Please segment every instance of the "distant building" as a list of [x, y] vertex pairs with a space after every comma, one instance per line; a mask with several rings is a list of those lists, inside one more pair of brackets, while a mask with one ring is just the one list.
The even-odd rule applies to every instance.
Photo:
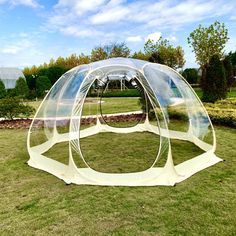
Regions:
[[25, 77], [23, 73], [20, 69], [16, 68], [6, 67], [0, 67], [0, 80], [2, 80], [4, 84], [6, 89], [10, 89], [15, 88], [16, 82], [20, 77], [26, 78]]

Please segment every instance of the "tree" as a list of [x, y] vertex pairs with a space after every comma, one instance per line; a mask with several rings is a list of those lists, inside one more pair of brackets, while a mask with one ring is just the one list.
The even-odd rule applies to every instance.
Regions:
[[63, 57], [58, 57], [56, 61], [55, 62], [55, 66], [61, 67], [65, 67], [65, 63], [66, 65], [65, 60]]
[[223, 61], [225, 72], [226, 79], [227, 83], [227, 87], [230, 91], [231, 89], [231, 88], [233, 85], [235, 81], [233, 73], [233, 67], [230, 59], [229, 56], [226, 56], [224, 60]]
[[102, 49], [105, 53], [106, 56], [107, 54], [107, 58], [120, 57], [129, 57], [130, 55], [130, 50], [123, 41], [122, 43], [113, 43], [107, 44], [102, 47]]
[[99, 46], [100, 47], [94, 47], [96, 48], [92, 49], [91, 56], [91, 60], [92, 62], [102, 60], [107, 59], [108, 56], [106, 52], [103, 47]]
[[206, 79], [204, 80], [203, 87], [203, 101], [208, 102], [214, 102], [218, 100], [218, 99], [222, 99], [226, 98], [227, 92], [227, 85], [224, 68], [223, 63], [220, 59], [218, 55], [214, 55], [210, 60], [206, 69]]
[[30, 75], [25, 75], [27, 84], [30, 91], [31, 90], [35, 90], [36, 86], [36, 78], [35, 77], [37, 76], [33, 75], [29, 74]]
[[81, 53], [78, 58], [79, 62], [77, 65], [88, 64], [90, 63], [90, 57], [82, 53]]
[[231, 51], [228, 55], [228, 56], [230, 59], [231, 63], [233, 67], [233, 72], [235, 76], [236, 74], [236, 50], [233, 54]]
[[65, 68], [57, 66], [51, 66], [53, 67], [49, 67], [46, 71], [45, 77], [46, 75], [49, 79], [52, 85], [67, 71]]
[[169, 44], [169, 41], [160, 37], [159, 41], [153, 42], [155, 41], [149, 39], [145, 44], [144, 46], [144, 50], [147, 55], [149, 55], [149, 61], [157, 63], [164, 64], [175, 69], [180, 68], [182, 68], [185, 62], [184, 57], [184, 52], [181, 46], [177, 46], [176, 48]]
[[154, 40], [148, 39], [145, 44], [144, 47], [144, 51], [145, 53], [150, 55], [158, 51], [159, 47], [164, 46], [162, 47], [167, 47], [169, 44], [168, 40], [163, 38], [164, 37], [160, 37], [155, 43]]
[[130, 50], [123, 41], [122, 43], [113, 43], [107, 44], [103, 46], [99, 46], [94, 48], [91, 53], [91, 61], [95, 61], [102, 60], [109, 58], [120, 57], [129, 57], [130, 55]]
[[78, 56], [75, 54], [71, 54], [70, 56], [65, 59], [66, 67], [68, 69], [70, 69], [79, 65], [80, 64]]
[[198, 73], [197, 69], [193, 68], [187, 68], [183, 71], [182, 75], [187, 81], [188, 83], [192, 84], [196, 84], [198, 81]]
[[130, 55], [130, 50], [123, 41], [122, 43], [114, 43], [110, 45], [111, 47], [111, 52], [109, 56], [109, 57], [113, 58], [111, 57], [129, 57]]
[[139, 52], [135, 52], [132, 56], [132, 58], [143, 60], [144, 60], [148, 61], [150, 57], [149, 55], [142, 52], [143, 51], [137, 51]]
[[216, 55], [221, 59], [223, 58], [224, 54], [223, 50], [227, 41], [228, 41], [228, 30], [226, 29], [224, 24], [217, 21], [216, 22], [212, 24], [208, 27], [204, 27], [201, 25], [196, 29], [192, 32], [188, 38], [188, 42], [193, 49], [192, 51], [195, 53], [196, 60], [197, 62], [200, 66], [202, 70], [202, 80], [204, 80], [206, 76], [206, 69], [208, 65], [211, 58], [215, 55]]
[[5, 86], [2, 80], [0, 78], [0, 99], [4, 98], [6, 95], [6, 91]]
[[3, 117], [7, 119], [11, 119], [11, 120], [16, 117], [18, 117], [21, 115], [25, 115], [23, 116], [28, 117], [35, 112], [35, 109], [31, 106], [23, 104], [19, 99], [8, 97], [9, 98], [4, 98], [0, 100], [0, 117]]
[[51, 58], [49, 63], [48, 66], [54, 66], [55, 64], [55, 60], [52, 58]]
[[47, 68], [43, 68], [39, 70], [38, 75], [39, 76], [47, 76], [49, 79], [52, 85], [68, 70], [63, 67], [55, 66], [51, 66]]
[[34, 65], [30, 68], [28, 67], [24, 68], [23, 73], [25, 76], [28, 75], [36, 75], [37, 74], [39, 69], [38, 68], [38, 67]]
[[46, 76], [40, 76], [36, 78], [36, 95], [39, 97], [41, 97], [45, 95], [45, 91], [50, 89], [51, 85], [51, 83], [48, 77]]
[[15, 89], [15, 95], [19, 97], [23, 98], [27, 97], [29, 93], [29, 89], [27, 84], [25, 78], [21, 77], [16, 81], [16, 85], [14, 91]]

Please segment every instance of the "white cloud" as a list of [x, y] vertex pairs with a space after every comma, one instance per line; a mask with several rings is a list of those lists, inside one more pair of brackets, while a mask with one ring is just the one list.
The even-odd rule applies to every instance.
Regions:
[[141, 42], [142, 41], [142, 37], [139, 35], [137, 36], [131, 36], [127, 37], [126, 41], [127, 39], [127, 42]]
[[[151, 13], [152, 11], [147, 10], [147, 13], [150, 17], [147, 23], [149, 27], [156, 27], [169, 28], [173, 28], [186, 25], [194, 22], [198, 22], [207, 19], [224, 15], [226, 15], [230, 12], [232, 12], [236, 4], [231, 1], [226, 2], [221, 0], [217, 1], [209, 0], [211, 1], [205, 2], [200, 0], [194, 1], [186, 0], [188, 1], [183, 1], [175, 5], [174, 5], [169, 1], [168, 5], [163, 8], [158, 17], [153, 17]], [[155, 6], [152, 7], [155, 9]]]
[[[167, 0], [153, 1], [155, 0], [139, 1], [113, 0], [59, 0], [53, 9], [47, 23], [45, 24], [48, 29], [77, 37], [88, 37], [93, 36], [86, 31], [95, 32], [101, 32], [95, 35], [99, 35], [103, 32], [105, 36], [108, 32], [114, 34], [119, 34], [119, 38], [126, 37], [131, 34], [132, 35], [140, 34], [140, 30], [142, 30], [144, 36], [156, 29], [162, 30], [167, 29], [175, 30], [180, 27], [185, 27], [192, 23], [199, 22], [209, 19], [216, 18], [223, 15], [230, 17], [230, 15], [234, 14], [234, 8], [236, 8], [236, 4], [235, 0], [230, 0], [226, 1], [222, 0], [217, 1], [213, 0], [206, 1], [200, 0], [191, 0], [175, 1]], [[85, 33], [78, 33], [78, 30], [71, 30], [69, 27], [79, 25], [79, 30]], [[174, 35], [169, 38], [169, 40], [174, 42], [177, 40]]]
[[162, 34], [160, 33], [162, 32], [157, 32], [147, 35], [146, 39], [145, 37], [145, 42], [149, 40], [151, 40], [155, 42], [157, 42], [160, 38]]
[[79, 16], [87, 12], [91, 11], [95, 11], [101, 6], [108, 1], [106, 0], [68, 0], [59, 0], [59, 2], [55, 5], [55, 9], [60, 9], [58, 10], [65, 9], [70, 9], [71, 11], [72, 12]]
[[177, 42], [178, 40], [176, 36], [172, 35], [168, 36], [166, 39], [169, 41], [173, 42]]
[[7, 54], [16, 54], [22, 49], [18, 46], [12, 45], [8, 45], [10, 46], [7, 46], [1, 50], [2, 53]]
[[103, 34], [100, 32], [95, 30], [87, 29], [80, 29], [79, 27], [73, 26], [67, 26], [69, 27], [61, 28], [60, 30], [63, 34], [68, 35], [70, 35], [80, 37], [94, 37], [96, 35]]
[[21, 52], [25, 51], [25, 50], [30, 48], [32, 45], [32, 43], [28, 40], [22, 40], [14, 44], [11, 44], [3, 46], [0, 52], [4, 54], [10, 54], [15, 55], [20, 53]]
[[114, 0], [112, 1], [111, 1], [103, 7], [101, 11], [94, 15], [90, 18], [91, 23], [96, 25], [101, 24], [113, 23], [123, 21], [125, 21], [131, 12], [128, 6], [122, 5], [123, 1], [118, 0]]
[[230, 20], [235, 21], [236, 20], [236, 16], [234, 16], [236, 15], [232, 16], [231, 15]]
[[35, 8], [40, 6], [37, 1], [33, 0], [11, 0], [11, 4], [14, 5], [23, 5]]
[[0, 0], [0, 4], [10, 4], [8, 5], [13, 6], [22, 5], [34, 8], [40, 7], [40, 4], [35, 0], [7, 0], [9, 1], [5, 0]]

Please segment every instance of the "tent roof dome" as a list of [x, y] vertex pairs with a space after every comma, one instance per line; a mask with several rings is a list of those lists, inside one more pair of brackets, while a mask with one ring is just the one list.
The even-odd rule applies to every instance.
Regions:
[[[49, 172], [68, 183], [84, 184], [140, 186], [173, 185], [184, 180], [199, 171], [222, 160], [215, 156], [216, 142], [215, 133], [211, 122], [206, 110], [194, 91], [180, 74], [168, 66], [130, 58], [112, 58], [76, 67], [67, 72], [55, 83], [42, 102], [37, 112], [29, 130], [27, 147], [30, 155], [29, 165]], [[102, 132], [123, 134], [128, 133], [136, 133], [149, 132], [156, 135], [160, 142], [155, 160], [149, 168], [142, 172], [113, 174], [114, 173], [102, 173], [91, 168], [85, 159], [81, 150], [80, 143], [81, 139], [96, 135]], [[122, 80], [137, 86], [146, 102], [145, 118], [146, 119], [132, 127], [120, 128], [109, 126], [104, 120], [101, 110], [97, 109], [95, 116], [96, 123], [83, 127], [83, 109], [91, 89], [104, 90], [110, 81], [115, 79], [122, 84]], [[202, 154], [176, 165], [173, 160], [171, 144], [170, 139], [176, 139], [190, 142], [202, 150]], [[68, 166], [47, 157], [45, 153], [59, 142], [69, 142], [69, 149]], [[86, 166], [86, 168], [76, 165], [75, 158], [80, 158]], [[149, 106], [155, 117], [155, 123], [150, 122]], [[164, 160], [165, 166], [159, 166], [160, 160]]]

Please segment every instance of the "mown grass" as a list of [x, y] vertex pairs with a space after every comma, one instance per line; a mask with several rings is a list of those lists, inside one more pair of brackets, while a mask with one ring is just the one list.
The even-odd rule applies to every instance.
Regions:
[[[175, 187], [108, 187], [67, 185], [55, 177], [42, 171], [29, 167], [25, 163], [28, 159], [26, 148], [26, 130], [1, 130], [0, 137], [0, 216], [0, 235], [236, 235], [236, 151], [235, 147], [236, 139], [236, 130], [224, 127], [216, 126], [217, 140], [217, 155], [225, 159], [225, 161], [200, 172]], [[186, 146], [177, 144], [181, 152], [178, 158], [184, 158]], [[144, 149], [148, 148], [145, 143]]]
[[[126, 98], [132, 99], [132, 97], [136, 98], [137, 100], [138, 94], [136, 89], [130, 89], [130, 91], [128, 90], [120, 91], [120, 90], [107, 93], [106, 96], [110, 95], [110, 98], [113, 98], [111, 99], [109, 99], [109, 97], [102, 98], [105, 99], [104, 102], [107, 98], [109, 101], [113, 101], [111, 100], [114, 99], [114, 96], [116, 97], [115, 99], [119, 99], [116, 101], [122, 101], [120, 102], [127, 101]], [[26, 103], [32, 106], [36, 109], [37, 109], [42, 101], [43, 100], [39, 100], [35, 101], [30, 101]], [[230, 98], [235, 98], [236, 96], [236, 87], [233, 87], [230, 92], [229, 91], [227, 97]], [[194, 88], [195, 91], [200, 98], [202, 97], [202, 92], [201, 88]], [[90, 98], [92, 100], [97, 98]], [[130, 92], [127, 92], [128, 91]], [[135, 96], [132, 96], [133, 95]]]
[[[102, 111], [102, 113], [106, 114], [117, 113], [135, 111], [139, 111], [141, 110], [141, 106], [138, 101], [139, 101], [139, 97], [112, 97], [110, 98], [102, 98], [101, 108], [100, 107], [100, 99], [96, 98], [87, 98], [83, 108], [83, 115], [96, 115], [98, 110], [99, 114], [100, 112], [100, 108]], [[41, 102], [42, 101], [30, 101], [26, 103], [32, 106], [37, 110]]]
[[[83, 108], [83, 116], [91, 115], [95, 115], [101, 112], [104, 114], [120, 113], [125, 112], [138, 111], [142, 110], [138, 97], [104, 97], [101, 99], [102, 103], [100, 104], [100, 98], [87, 98]], [[221, 115], [226, 122], [222, 122], [222, 124], [232, 123], [236, 122], [235, 105], [236, 92], [236, 88], [233, 88], [228, 94], [228, 98], [224, 100], [219, 101], [213, 104], [209, 103], [203, 103], [208, 111], [211, 118], [216, 124], [220, 124], [219, 117], [219, 113]], [[37, 109], [42, 101], [31, 101], [26, 103], [30, 105]], [[195, 91], [200, 98], [202, 97], [202, 92], [200, 88], [195, 88]], [[68, 106], [66, 104], [65, 109], [68, 109]], [[228, 122], [229, 118], [231, 120]], [[230, 125], [233, 126], [235, 125]]]

